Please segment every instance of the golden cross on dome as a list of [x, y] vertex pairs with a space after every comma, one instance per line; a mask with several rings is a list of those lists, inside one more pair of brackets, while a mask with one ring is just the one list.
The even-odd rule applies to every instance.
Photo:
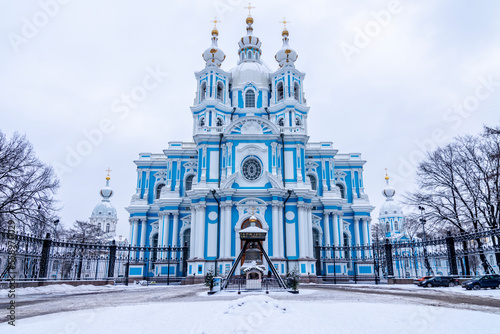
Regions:
[[112, 171], [109, 166], [108, 169], [106, 170], [107, 174], [108, 172], [107, 177], [109, 177], [109, 173]]
[[388, 180], [389, 180], [388, 171], [387, 167], [386, 169], [385, 167], [386, 174], [385, 179]]
[[284, 28], [285, 30], [287, 29], [286, 25], [287, 23], [291, 23], [289, 20], [288, 22], [284, 16], [283, 21], [278, 22], [284, 24]]
[[218, 28], [217, 27], [217, 25], [216, 27], [217, 23], [223, 22], [216, 19], [218, 18], [215, 16], [213, 21], [209, 21], [213, 23], [214, 23], [214, 29]]
[[249, 16], [251, 16], [251, 9], [254, 9], [255, 7], [256, 6], [251, 6], [251, 2], [249, 2], [248, 7], [244, 7], [244, 8], [249, 10]]

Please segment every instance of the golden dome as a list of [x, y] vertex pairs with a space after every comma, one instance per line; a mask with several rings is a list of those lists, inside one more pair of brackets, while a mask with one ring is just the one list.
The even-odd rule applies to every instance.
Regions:
[[219, 33], [217, 29], [215, 27], [212, 31], [212, 35], [214, 35], [218, 36]]
[[257, 222], [257, 221], [256, 217], [252, 214], [252, 215], [249, 220], [252, 224], [253, 223]]
[[254, 22], [253, 18], [250, 16], [248, 18], [247, 16], [246, 23], [249, 24], [253, 24]]
[[285, 28], [282, 33], [283, 38], [285, 36], [289, 36], [289, 33], [287, 29]]

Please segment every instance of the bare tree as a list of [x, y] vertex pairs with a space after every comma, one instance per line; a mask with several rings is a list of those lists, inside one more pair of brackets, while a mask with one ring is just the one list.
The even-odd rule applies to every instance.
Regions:
[[54, 226], [48, 223], [55, 219], [56, 211], [54, 195], [59, 186], [59, 182], [52, 168], [40, 161], [36, 155], [32, 146], [25, 136], [15, 133], [9, 141], [0, 130], [0, 227], [4, 228], [7, 220], [14, 219], [23, 232], [30, 233], [40, 237], [46, 232], [52, 230]]
[[[417, 177], [418, 190], [406, 196], [407, 202], [415, 206], [423, 205], [426, 209], [426, 220], [435, 225], [437, 231], [453, 230], [459, 232], [471, 232], [486, 228], [495, 228], [499, 226], [500, 216], [500, 128], [485, 128], [482, 134], [475, 136], [459, 136], [451, 143], [432, 152], [428, 153], [427, 159], [418, 166]], [[486, 273], [490, 269], [485, 256], [482, 251], [482, 240], [476, 239], [477, 245], [480, 251], [479, 257]], [[469, 274], [470, 270], [467, 259], [465, 269]], [[496, 259], [500, 263], [500, 253], [496, 253]], [[464, 241], [463, 248], [467, 250], [468, 244]]]

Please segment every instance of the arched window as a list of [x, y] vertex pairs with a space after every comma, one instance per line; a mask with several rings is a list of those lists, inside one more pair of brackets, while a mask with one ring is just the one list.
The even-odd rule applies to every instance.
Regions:
[[199, 123], [200, 127], [203, 127], [205, 124], [205, 119], [203, 116], [201, 119], [200, 117]]
[[301, 126], [302, 123], [300, 117], [296, 117], [295, 121], [295, 125], [297, 126]]
[[294, 84], [294, 97], [298, 102], [300, 98], [300, 87], [298, 83], [296, 81]]
[[183, 234], [183, 237], [184, 245], [181, 246], [186, 246], [188, 251], [187, 258], [190, 258], [190, 243], [191, 229], [186, 229]]
[[106, 233], [109, 233], [110, 231], [110, 223], [107, 223], [106, 226]]
[[[152, 245], [150, 245], [154, 248], [157, 248], [158, 246], [158, 234], [155, 234], [152, 239]], [[158, 252], [155, 250], [153, 250], [151, 256], [152, 262], [156, 262], [157, 260], [157, 256]]]
[[201, 84], [200, 95], [200, 101], [201, 101], [205, 100], [206, 96], [206, 82], [204, 82]]
[[97, 223], [99, 224], [97, 226], [100, 231], [102, 227], [101, 223]]
[[320, 235], [317, 229], [313, 228], [312, 233], [313, 231], [313, 246], [321, 246]]
[[344, 251], [344, 257], [346, 258], [350, 258], [349, 249], [350, 248], [346, 248], [350, 246], [351, 246], [349, 241], [349, 237], [345, 232], [343, 235], [343, 246], [346, 247]]
[[338, 187], [341, 195], [342, 196], [340, 197], [345, 199], [345, 190], [343, 185], [341, 184], [337, 184], [336, 186]]
[[396, 219], [394, 223], [395, 227], [395, 230], [399, 230], [399, 225], [397, 220]]
[[255, 108], [255, 93], [253, 90], [249, 89], [245, 94], [245, 107], [248, 108]]
[[162, 188], [166, 185], [165, 184], [161, 184], [157, 186], [156, 193], [156, 199], [160, 199], [161, 193]]
[[194, 175], [190, 175], [186, 178], [185, 185], [185, 193], [193, 188], [192, 187], [192, 186]]
[[59, 265], [59, 261], [57, 260], [56, 259], [53, 263], [52, 270], [58, 270]]
[[284, 91], [283, 82], [279, 81], [277, 85], [277, 101], [279, 101], [283, 100], [284, 96]]
[[216, 126], [218, 127], [222, 127], [223, 123], [223, 122], [222, 118], [218, 117], [216, 121]]
[[253, 59], [253, 53], [250, 49], [248, 52], [248, 59]]
[[386, 232], [390, 232], [390, 224], [388, 220], [386, 223]]
[[316, 178], [312, 175], [308, 175], [311, 185], [311, 189], [313, 190], [317, 190], [317, 183]]
[[282, 117], [281, 116], [278, 120], [278, 124], [280, 127], [284, 127], [285, 125], [284, 118]]
[[217, 85], [217, 99], [221, 101], [223, 101], [224, 85], [220, 80]]

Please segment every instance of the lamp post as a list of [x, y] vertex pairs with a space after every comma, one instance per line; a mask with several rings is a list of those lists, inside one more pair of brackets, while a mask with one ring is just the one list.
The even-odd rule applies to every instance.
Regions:
[[60, 238], [58, 236], [57, 228], [59, 224], [60, 220], [58, 219], [53, 222], [54, 224], [54, 230], [56, 239]]
[[217, 190], [213, 189], [211, 191], [213, 197], [216, 201], [218, 205], [217, 220], [217, 252], [216, 254], [214, 276], [215, 277], [217, 276], [218, 268], [218, 262], [220, 255], [220, 201], [215, 197], [216, 191]]
[[423, 246], [424, 260], [427, 271], [427, 275], [431, 275], [433, 274], [432, 271], [430, 264], [428, 260], [426, 245], [426, 236], [425, 225], [426, 221], [424, 218], [424, 214], [425, 208], [422, 206], [420, 206], [418, 207], [421, 212], [421, 216], [420, 221], [422, 223], [423, 231]]

